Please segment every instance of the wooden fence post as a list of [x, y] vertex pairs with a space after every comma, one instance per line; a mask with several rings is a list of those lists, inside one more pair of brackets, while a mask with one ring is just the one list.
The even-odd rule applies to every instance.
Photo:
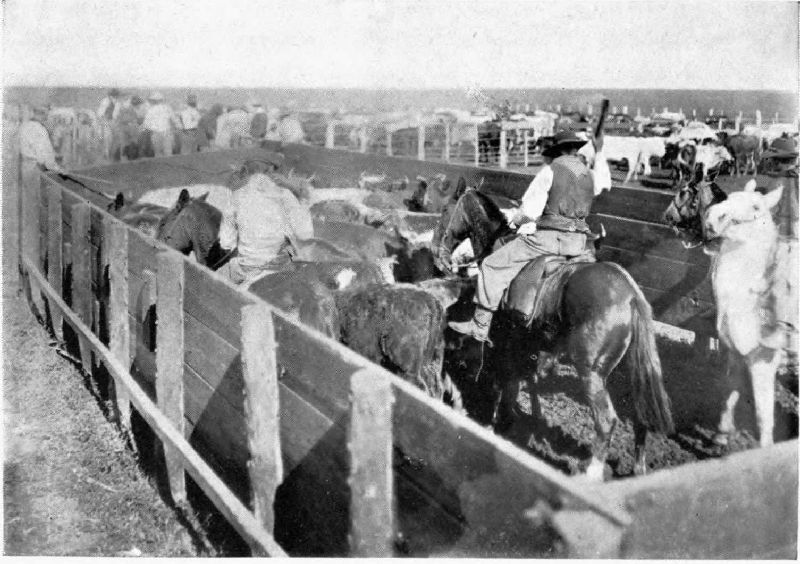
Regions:
[[244, 305], [241, 310], [242, 372], [244, 383], [244, 409], [250, 458], [247, 465], [250, 479], [253, 511], [258, 522], [272, 535], [274, 528], [274, 502], [277, 489], [283, 478], [280, 432], [278, 377], [274, 323], [271, 311], [265, 304]]
[[762, 115], [760, 110], [756, 110], [756, 125], [760, 128], [762, 124]]
[[479, 132], [478, 127], [479, 126], [475, 125], [474, 146], [474, 166], [478, 167], [480, 163], [480, 153], [479, 136]]
[[[47, 275], [49, 283], [59, 296], [63, 297], [63, 262], [62, 257], [63, 247], [62, 188], [56, 184], [49, 184], [48, 201], [48, 270]], [[50, 307], [51, 319], [55, 337], [59, 342], [63, 342], [63, 316], [58, 308]]]
[[417, 130], [418, 128], [418, 147], [417, 156], [418, 160], [425, 160], [425, 124], [419, 124]]
[[498, 159], [500, 168], [507, 168], [508, 162], [507, 139], [507, 131], [503, 128], [500, 132], [500, 138], [499, 155]]
[[[86, 325], [91, 326], [92, 306], [92, 300], [90, 252], [90, 208], [88, 203], [78, 203], [71, 206], [72, 236], [72, 308]], [[91, 351], [85, 338], [79, 335], [79, 346], [82, 366], [85, 371], [91, 373]]]
[[[129, 308], [128, 255], [128, 231], [125, 225], [108, 217], [104, 219], [107, 250], [106, 255], [109, 259], [109, 302], [107, 306], [109, 330], [109, 349], [114, 357], [128, 369], [131, 365], [131, 354]], [[130, 398], [125, 386], [115, 381], [112, 396], [118, 422], [125, 433], [131, 432], [131, 413]]]
[[359, 147], [359, 153], [367, 153], [367, 143], [368, 139], [365, 126], [361, 126], [358, 131]]
[[351, 556], [365, 557], [392, 556], [394, 503], [393, 498], [393, 443], [392, 420], [394, 398], [390, 380], [363, 368], [351, 376], [351, 398], [348, 448], [350, 455], [350, 475], [348, 480], [351, 495], [350, 508], [351, 527], [350, 540]]
[[393, 156], [393, 151], [392, 140], [393, 134], [392, 129], [386, 128], [386, 152], [387, 156]]
[[[179, 432], [184, 436], [184, 395], [183, 391], [184, 335], [183, 302], [184, 278], [184, 266], [183, 257], [176, 252], [170, 250], [159, 252], [157, 258], [157, 282], [156, 313], [157, 317], [156, 376], [156, 397], [159, 408], [168, 418]], [[184, 470], [179, 454], [164, 443], [164, 454], [172, 499], [177, 503], [185, 501], [186, 495]]]
[[329, 122], [326, 127], [326, 136], [325, 147], [329, 149], [333, 149], [335, 145], [335, 122]]
[[444, 145], [442, 157], [445, 163], [450, 161], [450, 155], [451, 135], [450, 128], [451, 124], [448, 122], [444, 122], [444, 132], [445, 136], [444, 141]]
[[529, 143], [530, 137], [529, 132], [526, 128], [523, 133], [523, 163], [524, 167], [529, 167]]

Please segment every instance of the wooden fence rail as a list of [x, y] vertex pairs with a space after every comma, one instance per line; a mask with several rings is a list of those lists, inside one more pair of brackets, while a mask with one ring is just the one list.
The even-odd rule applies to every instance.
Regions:
[[[189, 474], [257, 555], [286, 555], [274, 538], [276, 493], [285, 479], [287, 460], [295, 469], [311, 451], [338, 434], [337, 427], [343, 425], [343, 448], [332, 468], [344, 472], [349, 555], [392, 556], [400, 527], [409, 527], [409, 513], [408, 486], [396, 487], [408, 479], [419, 495], [430, 497], [436, 519], [455, 519], [464, 530], [464, 551], [502, 537], [509, 522], [522, 529], [529, 527], [524, 510], [543, 498], [551, 507], [582, 508], [607, 525], [603, 533], [617, 538], [630, 521], [626, 513], [580, 491], [569, 479], [464, 418], [346, 348], [314, 332], [249, 293], [241, 291], [217, 275], [190, 262], [174, 250], [145, 237], [43, 174], [39, 198], [32, 200], [46, 220], [29, 234], [30, 247], [22, 247], [22, 265], [33, 294], [46, 301], [52, 320], [63, 319], [76, 335], [84, 370], [103, 364], [112, 378], [116, 414], [122, 431], [130, 432], [131, 404], [162, 440], [170, 494], [177, 503], [186, 500], [185, 472]], [[211, 430], [222, 439], [244, 433], [244, 444], [215, 446], [239, 451], [246, 459], [248, 491], [236, 491], [243, 483], [225, 482], [213, 460], [204, 459], [193, 440], [205, 414], [211, 416]], [[472, 511], [486, 480], [506, 484], [498, 494], [502, 511]], [[501, 554], [534, 554], [537, 548], [522, 536], [509, 545], [497, 542]], [[153, 366], [154, 396], [132, 373], [132, 362], [139, 372], [148, 362]], [[408, 460], [425, 461], [426, 473], [398, 467], [398, 448]], [[64, 269], [72, 272], [69, 307], [62, 296]], [[108, 328], [108, 345], [100, 340], [103, 307]], [[196, 396], [197, 376], [204, 382], [206, 399]], [[457, 503], [448, 492], [475, 491]], [[192, 373], [198, 367], [214, 365], [217, 373]], [[309, 424], [314, 417], [317, 435], [304, 436]], [[240, 393], [242, 412], [229, 411]], [[230, 374], [239, 374], [242, 383], [233, 385]], [[240, 499], [249, 496], [251, 509]], [[148, 330], [154, 312], [157, 323]]]

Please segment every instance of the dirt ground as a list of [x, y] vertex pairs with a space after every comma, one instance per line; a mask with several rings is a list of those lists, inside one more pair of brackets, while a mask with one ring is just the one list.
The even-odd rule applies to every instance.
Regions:
[[[154, 479], [143, 471], [139, 458], [124, 442], [116, 427], [106, 416], [107, 410], [94, 382], [68, 360], [57, 353], [45, 328], [36, 321], [19, 289], [16, 262], [15, 170], [8, 143], [4, 143], [2, 196], [3, 236], [2, 319], [4, 474], [3, 555], [94, 556], [193, 556], [215, 554], [196, 515], [166, 503], [155, 486]], [[5, 130], [4, 141], [9, 139]]]

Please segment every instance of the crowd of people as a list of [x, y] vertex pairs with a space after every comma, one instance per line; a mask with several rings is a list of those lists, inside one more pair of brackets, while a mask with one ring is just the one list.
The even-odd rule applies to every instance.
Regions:
[[[256, 144], [263, 140], [301, 143], [305, 141], [305, 134], [297, 115], [285, 107], [268, 108], [258, 99], [252, 98], [244, 105], [223, 105], [217, 102], [202, 108], [195, 94], [189, 94], [178, 108], [169, 104], [161, 92], [153, 91], [145, 99], [135, 94], [126, 94], [113, 87], [102, 100], [92, 118], [82, 125], [93, 130], [91, 137], [97, 140], [96, 147], [91, 148], [99, 159], [112, 162], [150, 157], [167, 156], [219, 149], [227, 149]], [[45, 128], [50, 138], [49, 146], [54, 147], [56, 160], [61, 162], [65, 145], [62, 138], [70, 133], [70, 128], [62, 125], [56, 117], [63, 118], [64, 108], [53, 109], [45, 104], [32, 108], [30, 119]], [[30, 141], [43, 144], [43, 139], [35, 140]]]

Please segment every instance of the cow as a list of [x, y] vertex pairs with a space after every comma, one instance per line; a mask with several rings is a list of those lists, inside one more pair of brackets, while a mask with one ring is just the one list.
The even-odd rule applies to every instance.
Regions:
[[638, 177], [638, 170], [641, 164], [644, 168], [644, 175], [651, 175], [652, 171], [650, 163], [650, 157], [662, 158], [665, 154], [665, 142], [663, 138], [655, 137], [621, 137], [609, 136], [604, 138], [603, 151], [607, 161], [628, 161], [628, 173], [625, 180], [626, 183]]
[[744, 165], [744, 173], [747, 174], [751, 172], [755, 175], [760, 160], [761, 150], [761, 140], [757, 136], [738, 134], [729, 137], [723, 134], [723, 145], [729, 152], [733, 160], [733, 166], [731, 170], [731, 175], [735, 173], [737, 177], [740, 175], [740, 165]]

